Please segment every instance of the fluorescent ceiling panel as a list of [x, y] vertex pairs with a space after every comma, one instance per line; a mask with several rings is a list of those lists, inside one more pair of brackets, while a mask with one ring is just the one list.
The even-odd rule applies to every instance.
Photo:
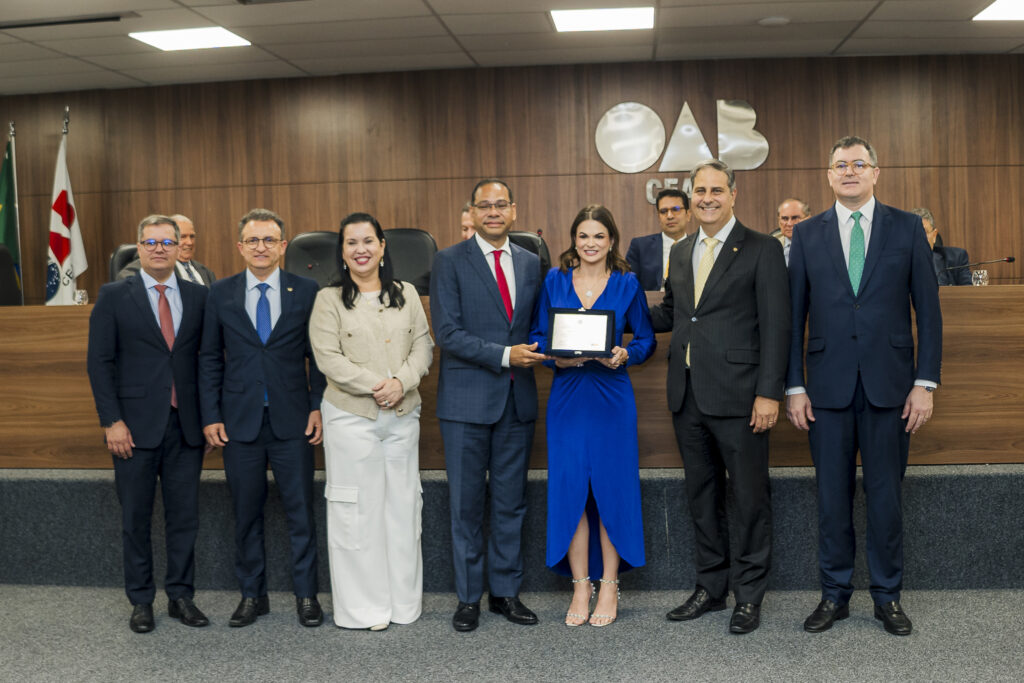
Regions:
[[189, 29], [140, 32], [129, 33], [130, 37], [165, 51], [188, 50], [252, 45], [249, 41], [221, 27], [206, 27]]
[[551, 15], [558, 32], [652, 29], [654, 24], [654, 7], [635, 7], [633, 8], [595, 9], [587, 10], [551, 10]]
[[997, 0], [972, 18], [976, 21], [1020, 21], [1024, 20], [1024, 0]]

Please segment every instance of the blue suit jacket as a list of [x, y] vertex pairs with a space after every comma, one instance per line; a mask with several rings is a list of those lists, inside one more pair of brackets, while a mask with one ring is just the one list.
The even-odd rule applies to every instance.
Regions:
[[[838, 410], [851, 404], [859, 372], [869, 403], [878, 407], [902, 406], [916, 378], [940, 382], [942, 321], [931, 253], [919, 217], [877, 202], [859, 292], [853, 293], [839, 235], [837, 215], [834, 207], [795, 226], [789, 268], [792, 314], [788, 386], [805, 386], [813, 406]], [[916, 368], [910, 310], [912, 303], [916, 315], [918, 340]], [[804, 376], [804, 333], [807, 325], [806, 382]]]
[[430, 281], [430, 305], [433, 331], [441, 352], [438, 384], [437, 415], [439, 419], [480, 424], [494, 424], [501, 418], [509, 388], [510, 374], [514, 376], [513, 393], [518, 418], [522, 421], [535, 421], [537, 414], [537, 397], [533, 370], [529, 368], [502, 368], [501, 363], [504, 347], [528, 342], [533, 312], [541, 284], [540, 261], [534, 254], [511, 243], [516, 290], [512, 321], [508, 319], [494, 276], [475, 239], [470, 239], [443, 250], [436, 255]]
[[937, 246], [933, 250], [933, 263], [939, 286], [950, 285], [972, 285], [971, 270], [968, 266], [969, 260], [968, 254], [964, 248]]
[[662, 232], [638, 237], [631, 240], [626, 256], [627, 261], [639, 280], [642, 288], [646, 291], [657, 291], [661, 289], [664, 281], [663, 244]]
[[262, 423], [264, 396], [266, 391], [271, 427], [278, 440], [303, 438], [310, 411], [319, 410], [326, 382], [312, 355], [308, 334], [308, 322], [318, 288], [315, 281], [281, 270], [281, 313], [265, 346], [261, 341], [245, 309], [245, 271], [215, 282], [211, 287], [206, 311], [200, 356], [200, 402], [203, 426], [223, 421], [228, 439], [246, 442], [256, 440]]
[[170, 411], [172, 380], [176, 390], [180, 424], [185, 441], [193, 447], [203, 444], [197, 388], [197, 360], [207, 291], [205, 287], [178, 279], [182, 301], [182, 317], [173, 347], [168, 349], [150, 305], [142, 278], [135, 275], [127, 279], [102, 285], [90, 318], [87, 368], [101, 426], [124, 420], [137, 447], [149, 450], [158, 447], [163, 439]]

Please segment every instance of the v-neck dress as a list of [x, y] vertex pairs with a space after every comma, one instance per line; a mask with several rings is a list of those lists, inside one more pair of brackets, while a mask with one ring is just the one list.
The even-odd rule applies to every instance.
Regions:
[[[548, 459], [548, 505], [546, 565], [559, 574], [571, 575], [567, 557], [568, 548], [584, 510], [588, 515], [590, 533], [588, 570], [591, 577], [601, 577], [603, 569], [599, 536], [598, 514], [621, 558], [620, 572], [645, 564], [639, 476], [637, 414], [633, 388], [625, 365], [613, 370], [593, 359], [580, 367], [556, 368], [546, 412]], [[627, 367], [645, 362], [657, 347], [645, 295], [634, 273], [613, 273], [591, 309], [615, 311], [615, 345], [620, 346], [627, 322], [634, 337], [626, 347], [629, 354]], [[582, 304], [572, 284], [572, 270], [565, 273], [554, 267], [547, 275], [537, 306], [530, 342], [539, 342], [539, 352], [543, 352], [548, 330], [549, 307], [579, 308]]]

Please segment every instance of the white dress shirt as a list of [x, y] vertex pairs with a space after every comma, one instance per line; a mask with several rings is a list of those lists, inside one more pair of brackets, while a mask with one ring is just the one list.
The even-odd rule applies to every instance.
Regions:
[[839, 231], [845, 262], [849, 265], [850, 246], [852, 231], [854, 224], [852, 213], [859, 210], [862, 214], [860, 223], [864, 236], [864, 255], [867, 256], [876, 201], [873, 195], [865, 204], [855, 210], [847, 208], [837, 201], [835, 205], [835, 209], [837, 216]]
[[[706, 249], [705, 244], [703, 240], [708, 237], [702, 226], [698, 229], [697, 241], [694, 247], [692, 257], [692, 265], [694, 280], [696, 277], [700, 261]], [[723, 246], [737, 222], [734, 214], [727, 223], [712, 237], [719, 241], [715, 246], [714, 253], [716, 261], [720, 254]]]
[[[503, 245], [497, 249], [485, 240], [476, 232], [474, 238], [477, 245], [481, 250], [492, 275], [497, 283], [497, 276], [494, 261], [493, 251], [501, 251], [500, 261], [508, 288], [512, 305], [514, 310], [516, 299], [516, 289], [514, 269], [512, 259], [510, 242], [507, 237]], [[511, 347], [505, 346], [502, 358], [502, 367], [510, 367], [510, 357]]]
[[167, 281], [160, 283], [145, 271], [140, 269], [140, 273], [146, 289], [149, 302], [159, 328], [160, 327], [159, 304], [160, 293], [154, 286], [161, 284], [166, 285], [165, 295], [170, 305], [175, 336], [177, 335], [182, 317], [183, 305], [177, 279], [173, 271]]
[[246, 269], [246, 280], [245, 309], [254, 327], [257, 328], [256, 316], [257, 312], [257, 304], [260, 297], [260, 291], [256, 286], [264, 282], [269, 285], [266, 293], [270, 308], [271, 330], [275, 326], [280, 316], [281, 312], [280, 269], [276, 268], [264, 281], [260, 281], [250, 270]]

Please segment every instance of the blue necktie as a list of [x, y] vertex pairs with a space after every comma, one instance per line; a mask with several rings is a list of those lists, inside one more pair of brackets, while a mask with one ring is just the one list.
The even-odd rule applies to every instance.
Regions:
[[269, 300], [267, 296], [268, 283], [261, 283], [256, 286], [260, 289], [260, 293], [256, 308], [256, 329], [262, 343], [266, 344], [272, 330]]
[[851, 213], [854, 224], [851, 234], [848, 270], [852, 288], [855, 295], [858, 293], [862, 275], [865, 259], [865, 246], [864, 233], [860, 223], [860, 219], [862, 215], [860, 211]]

